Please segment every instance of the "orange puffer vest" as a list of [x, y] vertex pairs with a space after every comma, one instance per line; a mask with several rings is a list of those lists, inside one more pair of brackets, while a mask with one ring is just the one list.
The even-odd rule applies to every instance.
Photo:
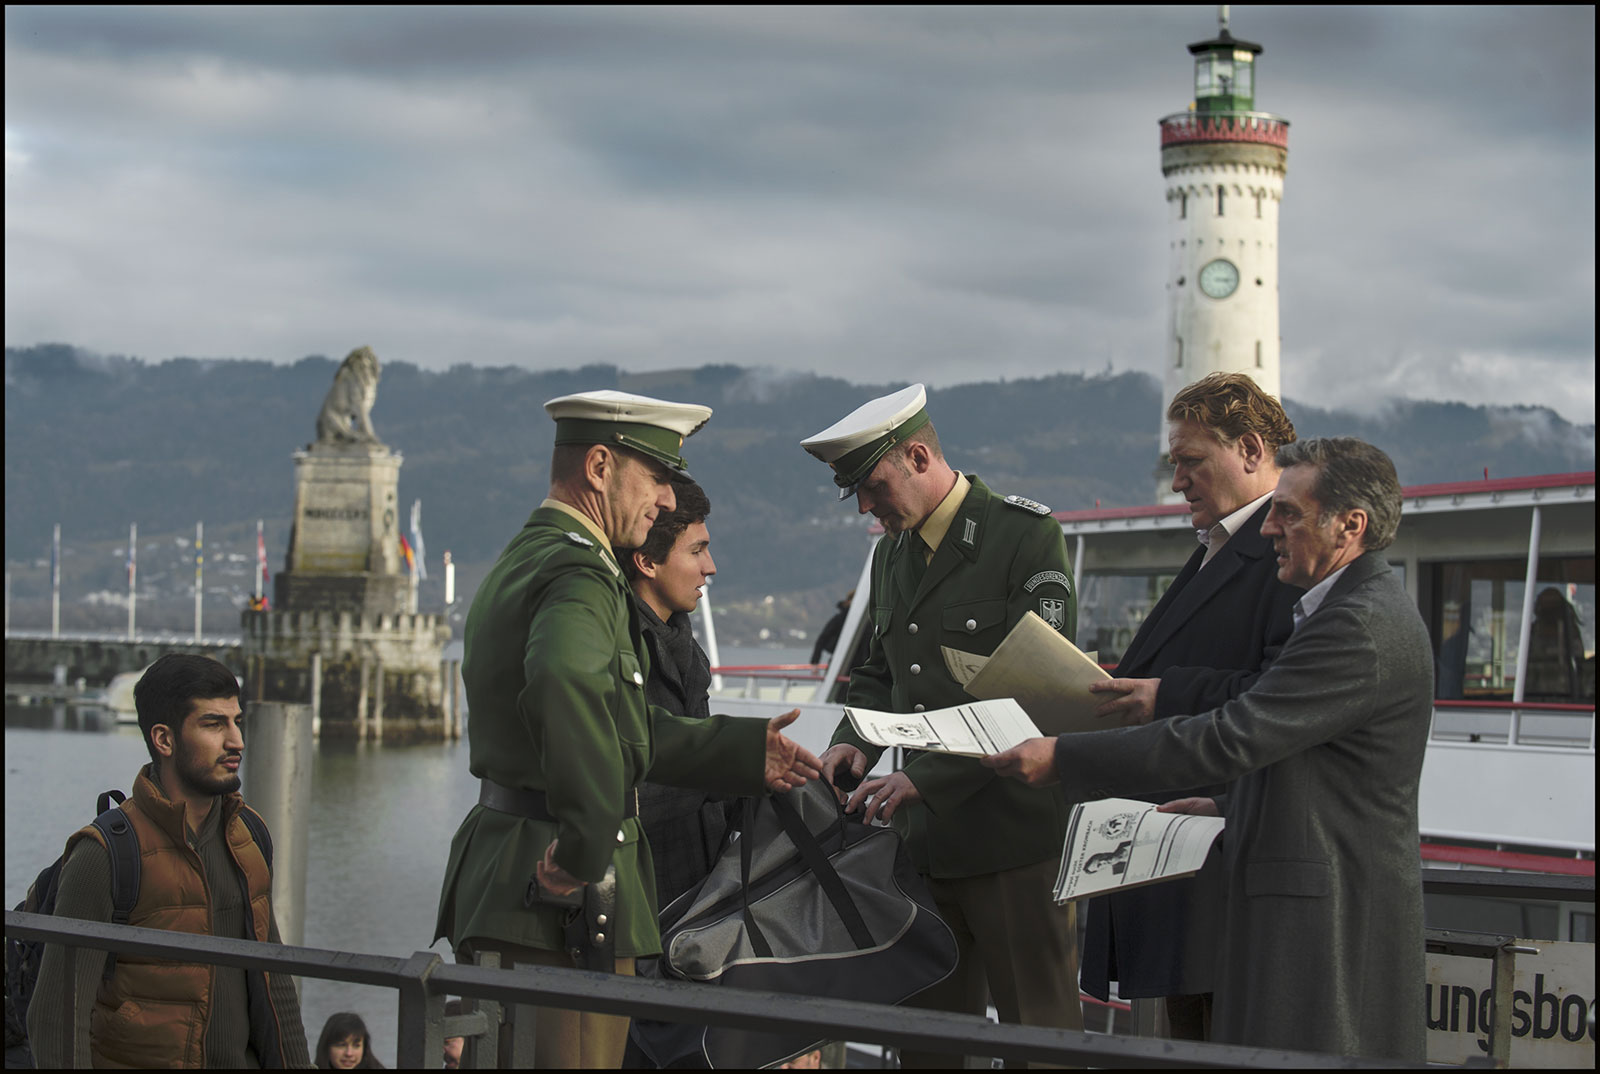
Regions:
[[[101, 983], [91, 1017], [90, 1040], [94, 1067], [201, 1068], [206, 1065], [205, 1048], [215, 967], [202, 963], [183, 963], [119, 953], [112, 978]], [[166, 797], [145, 766], [135, 781], [132, 797], [122, 805], [138, 838], [141, 858], [139, 894], [128, 925], [208, 935], [214, 933], [211, 903], [200, 857], [187, 843], [183, 808]], [[271, 877], [267, 863], [239, 814], [246, 807], [238, 792], [221, 798], [223, 834], [248, 896], [252, 939], [264, 942], [269, 938]], [[278, 1016], [270, 1005], [264, 972], [247, 971], [250, 1038], [263, 1067], [284, 1067]], [[79, 838], [92, 838], [104, 844], [103, 836], [91, 824], [69, 839], [67, 854]]]

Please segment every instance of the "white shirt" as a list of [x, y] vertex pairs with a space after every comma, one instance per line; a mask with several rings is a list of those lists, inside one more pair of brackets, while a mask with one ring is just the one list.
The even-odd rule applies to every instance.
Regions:
[[1293, 607], [1293, 626], [1296, 631], [1320, 607], [1334, 583], [1350, 564], [1348, 563], [1333, 572], [1302, 595]]
[[1261, 505], [1271, 498], [1275, 488], [1230, 514], [1207, 530], [1196, 530], [1197, 540], [1208, 549], [1201, 563], [1202, 569], [1210, 562], [1226, 543], [1229, 538], [1242, 527]]

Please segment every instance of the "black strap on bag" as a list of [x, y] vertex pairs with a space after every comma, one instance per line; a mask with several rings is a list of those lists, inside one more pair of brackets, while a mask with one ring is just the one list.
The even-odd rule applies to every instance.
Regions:
[[772, 958], [773, 951], [750, 911], [749, 896], [753, 851], [752, 846], [757, 808], [760, 798], [745, 798], [742, 828], [739, 838], [740, 847], [741, 877], [740, 893], [746, 932], [753, 950], [759, 958]]
[[[773, 795], [772, 802], [779, 820], [801, 854], [803, 860], [816, 877], [858, 949], [864, 950], [876, 946], [870, 930], [840, 878], [812, 833], [806, 826], [793, 805], [782, 795]], [[836, 804], [841, 818], [843, 809]]]
[[[782, 795], [768, 795], [774, 812], [807, 867], [815, 877], [859, 950], [874, 948], [876, 944], [862, 915], [817, 840], [794, 807]], [[753, 951], [760, 958], [772, 958], [773, 950], [750, 912], [749, 897], [755, 812], [761, 799], [746, 799], [744, 825], [740, 837], [741, 851], [741, 893], [746, 931]]]

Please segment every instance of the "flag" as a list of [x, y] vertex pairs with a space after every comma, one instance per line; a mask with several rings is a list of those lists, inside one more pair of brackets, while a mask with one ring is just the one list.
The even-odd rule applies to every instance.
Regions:
[[258, 569], [263, 595], [270, 580], [268, 565], [263, 533], [260, 522], [258, 525]]
[[416, 569], [416, 563], [411, 546], [403, 534], [399, 538], [401, 552], [409, 570], [415, 573]]
[[415, 570], [420, 580], [426, 580], [425, 551], [420, 526], [421, 502], [418, 498], [412, 505], [410, 520], [410, 542], [415, 554]]

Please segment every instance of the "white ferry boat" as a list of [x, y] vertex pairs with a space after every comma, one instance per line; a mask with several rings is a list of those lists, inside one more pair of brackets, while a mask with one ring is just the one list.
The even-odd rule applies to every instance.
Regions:
[[[1436, 699], [1419, 800], [1420, 860], [1426, 866], [1593, 878], [1595, 838], [1595, 473], [1589, 472], [1406, 487], [1403, 518], [1388, 558], [1427, 622], [1436, 656]], [[1195, 547], [1186, 504], [1058, 512], [1079, 589], [1078, 641], [1110, 668]], [[766, 716], [799, 705], [803, 713], [790, 732], [814, 750], [825, 747], [841, 715], [849, 660], [866, 622], [870, 551], [829, 666], [724, 667], [717, 711]], [[1594, 901], [1552, 902], [1429, 894], [1429, 926], [1585, 944], [1594, 943]], [[887, 754], [877, 771], [889, 770], [899, 760]], [[1099, 1024], [1110, 1027], [1113, 1010]]]

